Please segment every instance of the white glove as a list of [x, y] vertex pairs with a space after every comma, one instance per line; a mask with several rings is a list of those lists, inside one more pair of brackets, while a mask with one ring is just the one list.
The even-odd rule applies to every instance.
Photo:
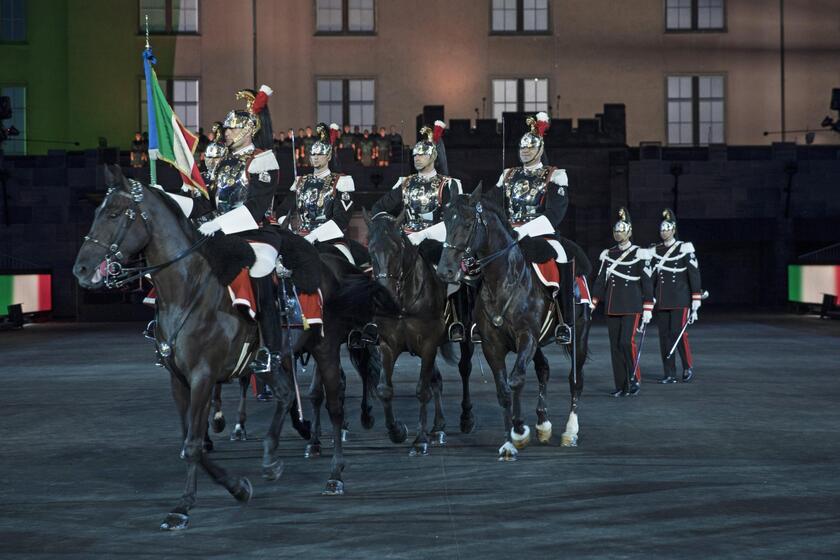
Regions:
[[594, 298], [590, 300], [589, 305], [591, 312], [594, 312], [597, 306], [598, 302], [598, 300]]
[[695, 309], [690, 313], [689, 317], [688, 322], [690, 325], [698, 320], [698, 313], [696, 309]]
[[214, 220], [212, 220], [203, 224], [198, 228], [200, 233], [208, 237], [213, 235], [217, 231], [221, 230], [221, 225]]
[[692, 300], [691, 308], [693, 312], [695, 312], [700, 308], [702, 304], [700, 300]]
[[652, 317], [652, 311], [648, 310], [644, 310], [642, 316], [642, 320], [643, 324], [647, 324], [651, 321]]

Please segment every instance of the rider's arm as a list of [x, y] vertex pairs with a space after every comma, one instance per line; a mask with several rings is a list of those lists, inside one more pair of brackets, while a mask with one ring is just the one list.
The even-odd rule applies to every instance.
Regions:
[[606, 260], [609, 250], [605, 249], [600, 256], [600, 266], [591, 292], [592, 298], [592, 305], [595, 306], [603, 298], [606, 287]]
[[335, 197], [332, 202], [330, 214], [326, 216], [329, 220], [333, 220], [343, 232], [346, 232], [351, 218], [353, 202], [352, 196], [355, 190], [352, 177], [348, 175], [341, 175], [337, 181]]
[[559, 169], [553, 172], [546, 190], [545, 213], [555, 230], [559, 229], [559, 227], [566, 213], [568, 206], [568, 179], [565, 170]]
[[372, 216], [382, 212], [386, 212], [397, 217], [403, 208], [402, 185], [404, 177], [400, 177], [392, 189], [378, 200], [373, 206], [371, 210]]

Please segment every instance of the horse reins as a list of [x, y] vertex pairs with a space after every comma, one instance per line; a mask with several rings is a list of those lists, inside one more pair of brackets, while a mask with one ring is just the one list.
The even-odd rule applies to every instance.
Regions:
[[482, 258], [476, 258], [472, 253], [477, 253], [477, 249], [472, 246], [473, 239], [476, 235], [479, 222], [486, 230], [487, 226], [484, 220], [482, 204], [478, 202], [475, 207], [475, 218], [470, 228], [465, 245], [461, 246], [451, 244], [446, 241], [442, 244], [444, 248], [451, 248], [463, 252], [463, 256], [460, 262], [460, 267], [463, 273], [470, 276], [478, 275], [487, 265], [508, 253], [518, 242], [515, 238], [510, 244]]

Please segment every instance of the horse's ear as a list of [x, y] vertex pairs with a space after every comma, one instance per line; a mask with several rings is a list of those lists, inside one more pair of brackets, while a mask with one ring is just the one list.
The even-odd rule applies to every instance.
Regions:
[[109, 187], [115, 184], [115, 178], [110, 168], [110, 165], [106, 164], [103, 167], [103, 173], [105, 185]]
[[362, 215], [365, 222], [368, 227], [370, 227], [371, 223], [371, 218], [366, 208], [362, 207]]
[[469, 196], [470, 203], [474, 205], [480, 202], [483, 195], [483, 189], [481, 181]]
[[403, 225], [405, 221], [405, 216], [406, 212], [404, 207], [403, 209], [397, 217], [395, 223], [398, 228], [402, 228]]

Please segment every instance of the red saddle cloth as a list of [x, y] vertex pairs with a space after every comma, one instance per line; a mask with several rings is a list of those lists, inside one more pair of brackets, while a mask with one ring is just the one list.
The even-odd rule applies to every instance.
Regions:
[[[234, 307], [240, 310], [251, 319], [255, 319], [257, 306], [254, 291], [249, 273], [247, 268], [243, 268], [233, 281], [228, 287], [228, 292]], [[156, 306], [156, 288], [153, 287], [144, 298], [143, 303], [152, 307]]]
[[[531, 263], [535, 271], [542, 284], [546, 286], [554, 294], [559, 288], [561, 276], [558, 264], [554, 259], [540, 263]], [[589, 303], [591, 298], [587, 280], [582, 276], [578, 276], [576, 279], [579, 295], [577, 298], [578, 303]]]
[[323, 299], [319, 288], [318, 292], [308, 293], [298, 293], [298, 298], [305, 321], [310, 325], [316, 324], [323, 325]]

